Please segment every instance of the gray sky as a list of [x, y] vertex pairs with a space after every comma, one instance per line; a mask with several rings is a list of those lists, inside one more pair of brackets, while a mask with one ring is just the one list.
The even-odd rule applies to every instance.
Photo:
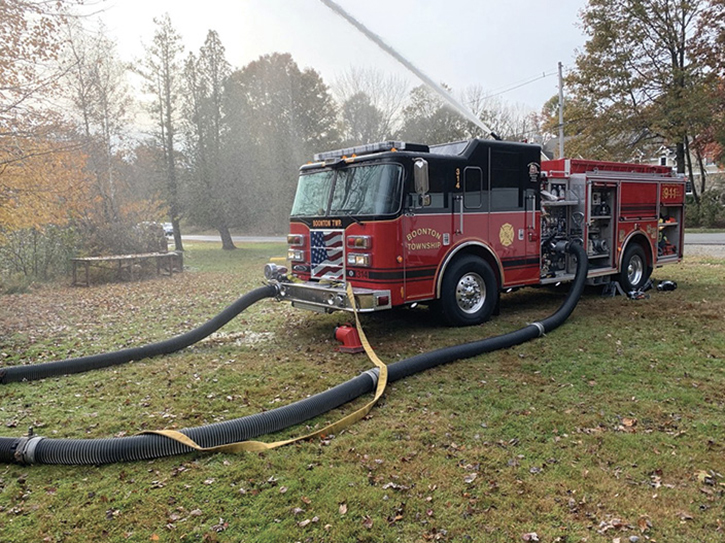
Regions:
[[[571, 67], [577, 49], [582, 49], [585, 39], [577, 24], [579, 11], [586, 5], [585, 0], [375, 0], [337, 0], [338, 4], [434, 80], [446, 83], [456, 91], [477, 84], [508, 102], [538, 110], [545, 101], [557, 92], [557, 61]], [[150, 43], [154, 31], [153, 18], [168, 12], [175, 27], [183, 37], [187, 50], [198, 51], [209, 29], [217, 30], [226, 49], [228, 61], [237, 69], [266, 53], [289, 52], [300, 66], [315, 68], [328, 84], [352, 66], [377, 68], [387, 73], [405, 74], [414, 86], [420, 83], [401, 66], [339, 16], [316, 0], [104, 0], [99, 5], [105, 11], [100, 15], [116, 41], [122, 60], [132, 61], [143, 57], [143, 43]], [[536, 81], [513, 88], [538, 77]]]

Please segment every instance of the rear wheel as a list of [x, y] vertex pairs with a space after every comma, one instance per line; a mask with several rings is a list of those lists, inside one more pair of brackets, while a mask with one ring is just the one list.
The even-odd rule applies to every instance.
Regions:
[[482, 323], [489, 319], [496, 305], [498, 298], [498, 287], [495, 275], [489, 264], [479, 257], [471, 255], [466, 255], [455, 260], [445, 274], [441, 288], [441, 296], [438, 306], [446, 323], [452, 326], [468, 326]]
[[623, 289], [627, 292], [641, 289], [646, 283], [651, 273], [651, 269], [647, 264], [645, 253], [641, 246], [635, 243], [631, 243], [626, 249], [623, 256], [621, 270], [619, 276], [619, 282]]

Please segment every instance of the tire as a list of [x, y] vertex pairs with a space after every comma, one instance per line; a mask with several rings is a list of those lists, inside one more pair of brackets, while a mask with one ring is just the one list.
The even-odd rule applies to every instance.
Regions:
[[641, 246], [635, 243], [630, 243], [626, 249], [622, 261], [621, 270], [618, 279], [620, 284], [625, 292], [640, 290], [646, 283], [650, 275], [652, 270], [647, 264], [645, 253]]
[[482, 323], [489, 319], [496, 306], [499, 295], [498, 286], [495, 275], [489, 264], [479, 257], [471, 255], [466, 255], [456, 259], [445, 273], [441, 288], [441, 297], [437, 305], [446, 324], [453, 326], [469, 326]]

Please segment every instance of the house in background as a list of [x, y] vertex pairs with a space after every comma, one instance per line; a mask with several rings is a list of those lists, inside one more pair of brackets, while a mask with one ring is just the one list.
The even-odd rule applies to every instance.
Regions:
[[[703, 168], [705, 172], [705, 190], [725, 190], [725, 168], [717, 164], [714, 159], [716, 153], [716, 149], [713, 144], [707, 148], [703, 158]], [[670, 167], [675, 171], [677, 167], [677, 163], [675, 149], [665, 145], [661, 145], [650, 154], [640, 149], [636, 150], [633, 157], [633, 162]], [[702, 185], [701, 179], [702, 175], [700, 166], [695, 156], [692, 156], [692, 163], [693, 173], [692, 178], [688, 184], [688, 193], [692, 192], [691, 184], [692, 182], [700, 193]]]

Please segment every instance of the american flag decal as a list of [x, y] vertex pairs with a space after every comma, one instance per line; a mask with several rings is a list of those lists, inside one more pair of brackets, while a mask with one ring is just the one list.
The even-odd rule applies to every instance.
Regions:
[[343, 235], [343, 231], [339, 230], [312, 230], [310, 233], [311, 247], [311, 278], [337, 280], [342, 280], [344, 276], [343, 262], [344, 256]]

